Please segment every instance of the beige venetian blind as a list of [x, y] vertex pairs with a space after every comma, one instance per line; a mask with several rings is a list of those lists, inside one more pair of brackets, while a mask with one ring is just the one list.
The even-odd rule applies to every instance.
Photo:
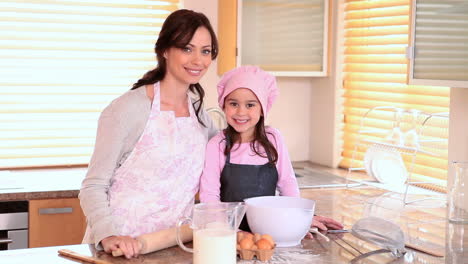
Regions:
[[130, 88], [131, 85], [149, 69], [155, 66], [154, 44], [163, 21], [168, 14], [178, 8], [178, 0], [156, 1], [134, 0], [1, 0], [0, 6], [0, 169], [22, 167], [65, 166], [87, 164], [93, 149], [98, 116], [101, 111], [110, 101]]
[[[443, 87], [407, 85], [407, 71], [408, 63], [406, 57], [410, 19], [410, 0], [345, 0], [343, 88], [344, 119], [343, 128], [343, 148], [341, 166], [345, 168], [349, 167], [360, 124], [361, 118], [368, 109], [379, 106], [392, 106], [407, 109], [416, 109], [428, 113], [448, 112], [449, 102], [449, 87]], [[417, 181], [434, 183], [435, 189], [442, 190], [446, 187], [447, 171], [447, 153], [446, 149], [435, 156], [418, 153], [414, 166], [412, 178]], [[392, 115], [385, 114], [371, 117], [371, 126], [378, 129], [391, 129], [393, 125]], [[436, 122], [425, 131], [433, 131], [432, 137], [444, 139], [448, 138], [448, 122]], [[361, 163], [365, 153], [365, 148], [358, 148], [356, 159]], [[407, 165], [412, 161], [410, 157], [403, 156]], [[438, 146], [442, 149], [447, 146]]]

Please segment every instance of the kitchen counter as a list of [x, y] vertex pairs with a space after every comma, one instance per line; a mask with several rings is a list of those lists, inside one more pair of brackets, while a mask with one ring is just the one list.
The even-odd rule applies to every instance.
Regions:
[[[395, 261], [389, 253], [375, 254], [353, 263], [468, 263], [468, 252], [463, 249], [468, 248], [468, 225], [460, 225], [448, 224], [445, 217], [446, 211], [444, 202], [433, 200], [427, 200], [405, 206], [402, 202], [400, 194], [389, 192], [374, 188], [368, 187], [364, 188], [340, 189], [302, 189], [301, 193], [303, 197], [317, 200], [316, 214], [329, 216], [342, 222], [348, 230], [358, 219], [368, 216], [378, 216], [397, 223], [405, 234], [407, 241], [433, 251], [444, 254], [448, 257], [435, 257], [421, 252], [409, 250], [405, 256]], [[378, 249], [378, 247], [363, 241], [347, 233], [340, 235], [328, 235], [330, 239], [328, 242], [321, 238], [313, 240], [303, 240], [301, 246], [286, 248], [277, 248], [273, 257], [269, 263], [299, 263], [321, 263], [328, 264], [349, 263], [353, 259], [361, 255]], [[72, 245], [68, 246], [6, 251], [0, 252], [0, 259], [2, 263], [27, 263], [40, 261], [46, 263], [73, 263], [71, 260], [58, 256], [57, 251], [62, 248], [69, 249], [90, 256], [95, 256], [113, 263], [192, 263], [191, 255], [175, 247], [140, 256], [136, 259], [128, 260], [121, 257], [115, 258], [102, 252], [95, 252], [93, 245]], [[238, 261], [238, 263], [262, 263], [258, 261]]]

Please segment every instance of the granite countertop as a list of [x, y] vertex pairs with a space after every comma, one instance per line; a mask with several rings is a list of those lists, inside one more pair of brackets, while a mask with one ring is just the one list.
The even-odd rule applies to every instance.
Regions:
[[[464, 252], [468, 245], [468, 225], [457, 225], [448, 223], [445, 217], [446, 211], [445, 204], [432, 200], [427, 200], [409, 205], [403, 205], [400, 194], [371, 187], [364, 188], [336, 189], [301, 189], [301, 196], [317, 201], [316, 214], [329, 216], [340, 221], [349, 229], [358, 219], [368, 216], [378, 216], [398, 224], [406, 236], [406, 241], [445, 255], [446, 258], [432, 256], [421, 252], [409, 250], [403, 258], [395, 259], [388, 253], [371, 255], [354, 263], [447, 263], [468, 263], [468, 252]], [[339, 235], [328, 234], [330, 242], [318, 237], [314, 240], [303, 240], [301, 246], [286, 248], [277, 248], [270, 264], [281, 263], [296, 264], [303, 263], [332, 264], [349, 263], [355, 258], [378, 249], [375, 245], [363, 241], [347, 233]], [[192, 263], [192, 256], [178, 247], [174, 247], [140, 256], [136, 259], [128, 260], [122, 257], [115, 258], [103, 252], [96, 252], [92, 245], [83, 244], [56, 247], [4, 251], [0, 251], [0, 259], [6, 263], [27, 263], [40, 261], [46, 263], [75, 263], [68, 259], [58, 256], [57, 251], [62, 248], [72, 250], [90, 256], [94, 256], [112, 263]], [[262, 263], [258, 261], [243, 261], [239, 260], [238, 263]]]

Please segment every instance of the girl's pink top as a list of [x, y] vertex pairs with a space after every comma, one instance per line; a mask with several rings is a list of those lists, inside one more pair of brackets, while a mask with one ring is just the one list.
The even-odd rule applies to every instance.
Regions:
[[[220, 201], [220, 176], [224, 166], [226, 158], [224, 154], [225, 144], [225, 138], [223, 132], [220, 132], [207, 143], [204, 169], [200, 181], [200, 202], [207, 202]], [[276, 164], [279, 177], [277, 185], [277, 190], [281, 196], [292, 196], [299, 197], [299, 189], [289, 156], [287, 148], [281, 135], [278, 130], [270, 127], [266, 127], [267, 136], [275, 147], [278, 153], [278, 160]], [[261, 165], [268, 162], [268, 158], [262, 157], [258, 155], [251, 149], [250, 142], [245, 143], [236, 144], [231, 151], [231, 156], [230, 163], [237, 164]], [[260, 149], [263, 153], [263, 148]]]

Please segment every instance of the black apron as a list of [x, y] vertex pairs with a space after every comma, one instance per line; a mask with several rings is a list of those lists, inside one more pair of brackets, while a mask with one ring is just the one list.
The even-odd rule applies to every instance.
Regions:
[[[263, 165], [257, 165], [235, 164], [230, 163], [230, 153], [228, 153], [226, 157], [226, 162], [221, 174], [221, 178], [220, 197], [222, 202], [243, 202], [244, 199], [261, 196], [274, 196], [278, 180], [278, 173], [275, 165], [271, 163], [271, 157], [268, 153], [269, 162]], [[239, 228], [242, 230], [250, 232], [246, 216], [244, 217]], [[229, 140], [226, 137], [226, 145], [230, 144]]]

